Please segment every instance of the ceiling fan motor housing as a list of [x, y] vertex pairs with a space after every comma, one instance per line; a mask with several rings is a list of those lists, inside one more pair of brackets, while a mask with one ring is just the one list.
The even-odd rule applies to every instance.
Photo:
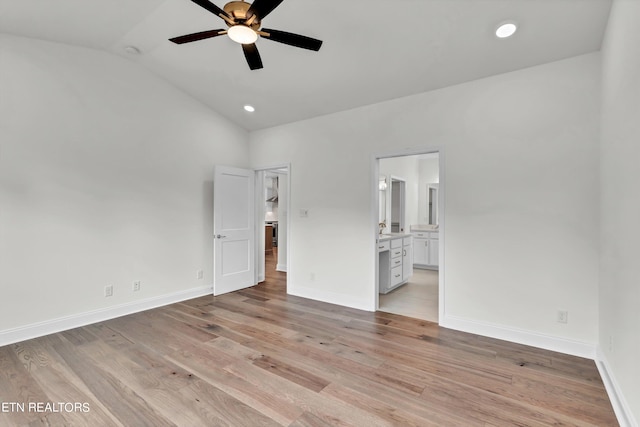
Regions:
[[[249, 3], [242, 1], [231, 1], [224, 6], [223, 10], [239, 24], [246, 25], [244, 21], [246, 21], [251, 17], [246, 15], [251, 5]], [[257, 15], [248, 26], [256, 32], [261, 26], [260, 19]], [[233, 25], [231, 23], [227, 22], [228, 27]]]

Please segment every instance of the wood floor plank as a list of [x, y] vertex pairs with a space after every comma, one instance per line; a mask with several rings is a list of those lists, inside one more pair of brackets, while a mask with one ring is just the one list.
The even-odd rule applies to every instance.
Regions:
[[486, 392], [456, 382], [434, 377], [433, 382], [423, 393], [423, 399], [427, 404], [447, 408], [450, 412], [458, 414], [470, 423], [480, 423], [494, 425], [533, 426], [547, 426], [552, 425], [573, 426], [582, 425], [586, 427], [590, 424], [582, 423], [578, 424], [573, 420], [560, 414], [542, 410], [512, 399], [506, 398], [494, 393]]
[[31, 401], [46, 401], [46, 395], [25, 368], [10, 346], [0, 347], [0, 401], [5, 403], [3, 414], [8, 420], [8, 425], [20, 425], [27, 424], [39, 419], [38, 415], [22, 409], [19, 405], [24, 405]]
[[78, 387], [74, 381], [70, 381], [70, 377], [65, 370], [60, 365], [54, 364], [44, 369], [40, 369], [32, 373], [35, 380], [39, 383], [41, 387], [47, 389], [47, 401], [56, 402], [64, 402], [86, 404], [86, 409], [70, 411], [64, 414], [65, 425], [83, 425], [106, 426], [111, 425], [116, 426], [123, 425], [113, 415], [106, 411], [96, 400], [93, 395]]
[[331, 382], [297, 367], [293, 366], [269, 356], [263, 356], [252, 363], [259, 367], [286, 379], [294, 383], [302, 386], [316, 392], [319, 392]]
[[[258, 427], [263, 426], [267, 427], [274, 426], [279, 426], [280, 424], [239, 400], [232, 397], [209, 383], [198, 380], [188, 387], [181, 389], [180, 393], [184, 395], [189, 399], [199, 403], [201, 410], [207, 411], [208, 407], [208, 413], [215, 413], [218, 420], [224, 421], [225, 425], [232, 426], [253, 426]], [[222, 423], [216, 422], [208, 425], [218, 425]]]
[[337, 342], [335, 338], [329, 339], [325, 336], [318, 337], [306, 332], [293, 337], [297, 341], [324, 351], [328, 351], [337, 356], [345, 358], [361, 364], [376, 368], [381, 366], [384, 362], [383, 358], [378, 357], [367, 354], [366, 352], [355, 347], [341, 342]]
[[138, 395], [115, 377], [99, 367], [90, 363], [84, 358], [71, 346], [58, 345], [55, 349], [87, 386], [101, 401], [118, 420], [126, 425], [147, 425], [152, 424], [156, 426], [171, 426], [175, 425], [163, 417]]
[[0, 348], [0, 402], [37, 402], [78, 401], [90, 404], [91, 413], [33, 412], [18, 411], [0, 412], [1, 427], [89, 425], [94, 426], [280, 426], [303, 427], [346, 426], [569, 426], [598, 427], [618, 425], [594, 361], [443, 328], [434, 323], [389, 313], [371, 313], [286, 294], [286, 274], [275, 271], [275, 257], [267, 257], [266, 281], [254, 287], [216, 297], [210, 295]]
[[256, 366], [243, 364], [229, 365], [226, 370], [248, 381], [263, 392], [278, 395], [283, 399], [330, 424], [337, 426], [365, 426], [392, 425], [375, 415], [343, 402], [315, 392], [264, 370]]
[[302, 411], [298, 407], [283, 399], [278, 394], [264, 393], [252, 384], [228, 371], [218, 367], [212, 367], [208, 362], [198, 358], [186, 358], [179, 354], [171, 355], [166, 358], [182, 368], [191, 370], [197, 377], [207, 381], [211, 384], [215, 384], [219, 389], [238, 400], [243, 402], [268, 417], [282, 425], [288, 425], [300, 415]]
[[436, 427], [454, 423], [453, 417], [444, 417], [440, 418], [430, 412], [429, 418], [425, 418], [415, 413], [405, 411], [397, 406], [393, 403], [384, 402], [376, 398], [370, 394], [365, 394], [351, 388], [337, 383], [332, 383], [322, 391], [322, 393], [341, 400], [344, 402], [375, 414], [393, 425], [398, 425], [410, 427], [427, 427], [431, 426]]
[[308, 412], [304, 412], [301, 416], [297, 418], [294, 422], [289, 425], [289, 427], [332, 427], [336, 425], [320, 418]]

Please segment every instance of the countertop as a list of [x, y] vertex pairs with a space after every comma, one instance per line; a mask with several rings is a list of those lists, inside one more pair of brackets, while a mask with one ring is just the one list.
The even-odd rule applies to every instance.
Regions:
[[410, 227], [410, 231], [423, 232], [438, 232], [439, 230], [438, 225], [434, 225], [424, 224], [422, 225], [413, 225]]
[[389, 233], [385, 234], [382, 234], [378, 236], [379, 241], [394, 239], [392, 238], [410, 237], [411, 235], [412, 234], [402, 233]]

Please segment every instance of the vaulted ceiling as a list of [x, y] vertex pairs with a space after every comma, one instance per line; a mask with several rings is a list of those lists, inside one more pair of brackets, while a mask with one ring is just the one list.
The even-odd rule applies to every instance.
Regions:
[[[286, 0], [263, 21], [266, 27], [307, 35], [325, 41], [319, 53], [260, 39], [257, 43], [264, 65], [262, 70], [249, 71], [240, 46], [224, 36], [181, 45], [167, 41], [173, 36], [224, 27], [224, 21], [188, 0], [0, 0], [0, 32], [103, 50], [126, 58], [160, 76], [248, 130], [265, 128], [435, 89], [599, 50], [607, 22], [611, 0]], [[499, 40], [494, 33], [498, 24], [507, 20], [515, 21], [520, 28], [514, 37]], [[243, 111], [244, 104], [256, 106], [254, 114]], [[126, 53], [126, 46], [135, 46], [141, 54]], [[219, 7], [225, 6], [223, 0], [212, 0]]]

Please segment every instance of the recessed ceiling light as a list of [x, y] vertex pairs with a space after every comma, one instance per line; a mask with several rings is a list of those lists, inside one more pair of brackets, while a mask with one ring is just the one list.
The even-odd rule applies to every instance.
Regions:
[[255, 108], [253, 106], [249, 105], [245, 105], [244, 108], [245, 111], [250, 112], [254, 112], [255, 110]]
[[512, 22], [506, 22], [504, 23], [503, 23], [497, 28], [495, 33], [498, 38], [506, 38], [511, 36], [516, 32], [517, 28], [516, 24]]

